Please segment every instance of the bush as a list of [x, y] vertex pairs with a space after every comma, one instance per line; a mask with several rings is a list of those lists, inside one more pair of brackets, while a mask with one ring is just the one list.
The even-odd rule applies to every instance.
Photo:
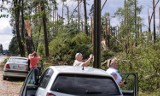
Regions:
[[123, 53], [119, 54], [119, 57], [121, 57], [119, 67], [120, 72], [137, 72], [139, 77], [139, 86], [142, 91], [146, 91], [157, 90], [159, 88], [160, 82], [160, 68], [157, 66], [159, 66], [160, 58], [159, 60], [160, 54], [160, 50], [159, 52], [160, 44], [156, 44], [153, 46], [140, 46], [133, 49], [132, 52], [131, 52], [127, 54]]
[[3, 62], [0, 62], [0, 67], [4, 67], [4, 66], [8, 59], [8, 58], [9, 57], [5, 58]]
[[49, 46], [50, 52], [53, 58], [53, 62], [57, 64], [63, 64], [68, 63], [66, 64], [72, 65], [74, 61], [74, 57], [77, 52], [82, 52], [80, 53], [84, 54], [84, 58], [88, 56], [91, 52], [92, 48], [91, 50], [90, 40], [85, 33], [80, 32], [80, 33], [74, 36], [75, 37], [65, 38], [68, 37], [68, 34], [59, 34], [56, 38], [51, 41]]

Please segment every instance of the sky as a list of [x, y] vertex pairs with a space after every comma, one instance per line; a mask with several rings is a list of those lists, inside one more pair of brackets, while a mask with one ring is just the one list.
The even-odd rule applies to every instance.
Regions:
[[4, 51], [5, 50], [8, 49], [9, 44], [13, 36], [12, 31], [12, 29], [9, 23], [9, 19], [5, 18], [0, 18], [0, 44], [4, 45], [3, 46]]
[[[10, 19], [11, 18], [0, 18], [0, 44], [4, 45], [3, 46], [3, 49], [8, 49], [9, 44], [13, 36], [12, 32], [12, 28], [9, 23]], [[113, 16], [117, 9], [118, 8], [123, 6], [124, 0], [107, 0], [107, 1], [102, 11], [102, 15], [106, 12], [110, 12], [111, 16]], [[144, 28], [144, 30], [148, 28], [147, 27], [148, 21], [147, 22], [148, 14], [148, 9], [150, 10], [150, 14], [151, 14], [152, 8], [152, 0], [138, 0], [138, 6], [143, 5], [143, 7], [142, 11], [140, 15], [144, 20], [143, 21], [144, 25], [145, 23], [146, 25]], [[70, 5], [69, 10], [73, 10], [76, 6], [78, 4], [74, 1], [76, 0], [66, 0], [68, 1], [64, 4], [67, 4], [69, 7]], [[111, 25], [114, 26], [118, 25], [119, 24], [119, 20], [116, 18], [112, 18], [111, 21]], [[87, 0], [88, 5], [92, 5], [94, 0]], [[57, 0], [58, 4], [58, 6], [63, 6], [62, 5], [62, 4], [61, 0]], [[160, 17], [156, 16], [156, 23], [158, 27], [158, 21], [159, 23], [158, 18]], [[58, 11], [59, 13], [60, 15], [61, 13], [61, 7], [59, 7]], [[158, 12], [158, 10], [160, 3], [159, 5], [158, 3], [156, 11], [157, 10]], [[105, 0], [100, 0], [102, 1], [102, 6]], [[9, 14], [10, 13], [6, 13], [5, 11], [5, 14]], [[88, 10], [89, 12], [89, 7], [87, 8]], [[3, 12], [0, 12], [1, 15]], [[1, 6], [1, 1], [0, 4]], [[158, 0], [154, 0], [156, 1]], [[8, 5], [7, 7], [9, 7]], [[83, 7], [82, 5], [81, 7]], [[83, 12], [83, 9], [82, 10]]]
[[[148, 25], [148, 10], [149, 8], [149, 13], [151, 16], [152, 10], [152, 1], [154, 0], [137, 0], [138, 2], [138, 6], [142, 6], [142, 10], [140, 15], [139, 16], [143, 19], [143, 23], [144, 25], [142, 29], [144, 30], [142, 31], [147, 31]], [[109, 12], [110, 14], [110, 16], [114, 16], [114, 14], [118, 8], [123, 7], [124, 1], [125, 0], [107, 0], [107, 2], [106, 2], [104, 7], [102, 11], [102, 15], [104, 15], [104, 13]], [[72, 6], [68, 9], [71, 10], [75, 9], [75, 7], [77, 4], [78, 3], [74, 1], [76, 0], [66, 0], [68, 1], [64, 3], [67, 4], [65, 5]], [[117, 26], [119, 25], [119, 21], [118, 18], [111, 18], [111, 25], [113, 26]], [[57, 0], [58, 2], [59, 7], [60, 5], [59, 10], [59, 14], [61, 14], [62, 6], [62, 0]], [[91, 5], [93, 4], [94, 0], [87, 0], [88, 5], [92, 6]], [[156, 24], [158, 27], [159, 18], [157, 14], [156, 17]], [[159, 4], [157, 6], [156, 11], [158, 11], [159, 13], [160, 1]], [[101, 5], [103, 5], [106, 0], [101, 0]], [[81, 6], [82, 12], [83, 10], [83, 2]], [[159, 0], [155, 0], [156, 3]], [[90, 7], [86, 8], [89, 9], [90, 9]]]
[[[3, 45], [3, 49], [6, 50], [7, 50], [10, 42], [13, 36], [12, 31], [12, 27], [10, 25], [9, 20], [10, 22], [10, 17], [6, 18], [2, 18], [4, 17], [0, 18], [0, 45], [1, 43]], [[0, 11], [0, 15], [3, 14], [9, 15], [10, 14], [6, 11]], [[9, 9], [9, 5], [5, 3], [4, 2], [4, 6], [8, 9]], [[1, 0], [0, 2], [0, 6], [2, 4]]]

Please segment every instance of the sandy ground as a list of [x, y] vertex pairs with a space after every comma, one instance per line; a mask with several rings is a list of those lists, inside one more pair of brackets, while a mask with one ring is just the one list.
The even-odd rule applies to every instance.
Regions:
[[[19, 96], [19, 92], [24, 80], [24, 78], [8, 78], [7, 80], [3, 80], [3, 69], [1, 65], [0, 70], [0, 96]], [[0, 62], [4, 60], [4, 58], [3, 60], [1, 57]]]

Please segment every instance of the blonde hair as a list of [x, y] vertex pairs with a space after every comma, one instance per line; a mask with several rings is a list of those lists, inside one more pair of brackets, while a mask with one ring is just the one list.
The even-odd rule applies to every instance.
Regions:
[[113, 60], [116, 60], [117, 62], [117, 58], [115, 57], [108, 59], [107, 63], [107, 67], [109, 67], [113, 64]]

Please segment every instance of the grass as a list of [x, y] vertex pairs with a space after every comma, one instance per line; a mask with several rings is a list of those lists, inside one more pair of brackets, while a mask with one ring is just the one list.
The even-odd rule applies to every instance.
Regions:
[[139, 96], [160, 96], [160, 88], [158, 89], [153, 91], [147, 92], [139, 92]]

